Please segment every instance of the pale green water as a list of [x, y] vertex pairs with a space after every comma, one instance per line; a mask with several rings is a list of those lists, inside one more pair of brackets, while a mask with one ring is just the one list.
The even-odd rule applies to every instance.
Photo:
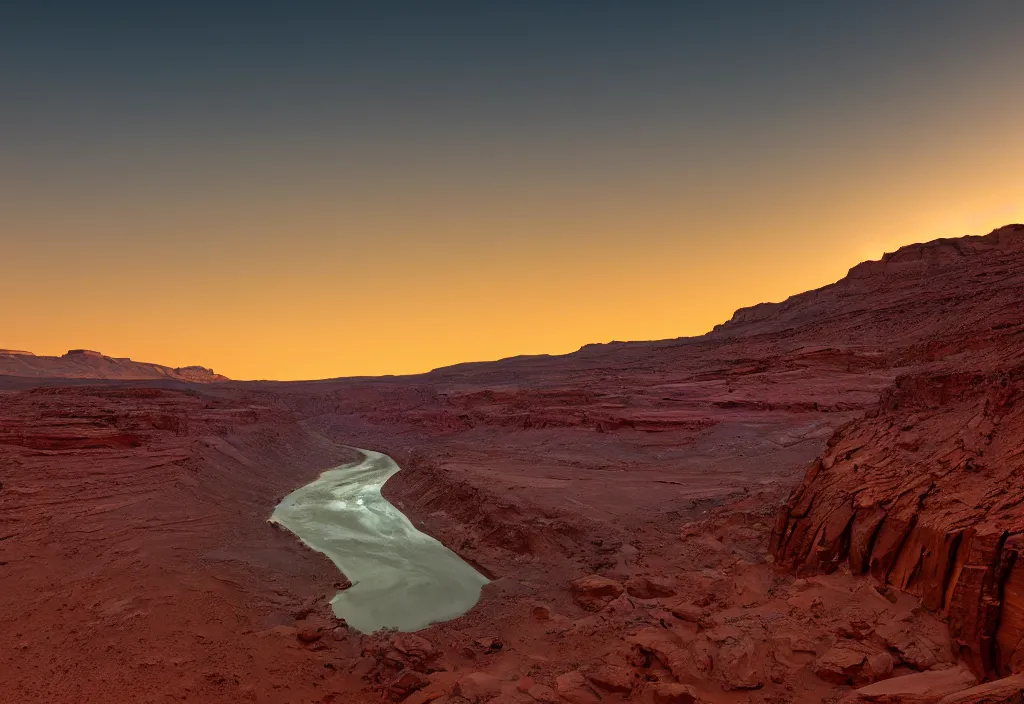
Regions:
[[488, 580], [437, 540], [417, 530], [405, 516], [381, 496], [380, 489], [400, 468], [390, 457], [374, 451], [358, 450], [366, 457], [362, 462], [326, 471], [315, 481], [287, 495], [276, 508], [270, 519], [286, 527], [312, 548], [328, 556], [352, 582], [353, 586], [337, 594], [331, 602], [335, 614], [360, 632], [372, 632], [386, 627], [410, 632], [462, 615], [478, 601], [482, 587]]

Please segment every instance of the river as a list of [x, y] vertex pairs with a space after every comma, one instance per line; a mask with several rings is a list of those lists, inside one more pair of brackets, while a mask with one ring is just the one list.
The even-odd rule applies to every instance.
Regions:
[[364, 456], [363, 461], [323, 472], [318, 479], [285, 496], [269, 519], [287, 528], [311, 548], [326, 555], [353, 582], [351, 587], [338, 593], [331, 602], [335, 614], [361, 633], [388, 628], [409, 632], [460, 616], [474, 606], [487, 579], [443, 544], [416, 529], [404, 514], [382, 497], [380, 489], [400, 468], [389, 456], [369, 450], [359, 450]]

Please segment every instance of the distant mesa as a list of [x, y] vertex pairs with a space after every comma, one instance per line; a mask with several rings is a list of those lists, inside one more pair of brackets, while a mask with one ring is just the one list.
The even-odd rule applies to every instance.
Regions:
[[134, 361], [128, 358], [115, 358], [104, 355], [100, 352], [86, 349], [73, 349], [61, 356], [38, 356], [30, 352], [15, 350], [0, 350], [0, 376], [61, 379], [140, 380], [168, 379], [190, 383], [210, 383], [224, 381], [228, 378], [202, 366], [188, 366], [173, 368], [157, 364]]
[[69, 351], [61, 357], [68, 358], [79, 356], [98, 358], [102, 358], [105, 356], [101, 353], [96, 351], [84, 349], [74, 349]]

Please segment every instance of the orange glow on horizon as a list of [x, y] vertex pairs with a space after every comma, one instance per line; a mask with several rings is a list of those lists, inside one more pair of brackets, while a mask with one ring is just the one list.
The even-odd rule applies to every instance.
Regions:
[[621, 156], [617, 172], [576, 164], [559, 154], [497, 159], [505, 170], [450, 164], [438, 173], [388, 174], [368, 184], [353, 184], [324, 169], [294, 183], [269, 169], [195, 185], [111, 176], [85, 193], [8, 189], [0, 199], [6, 268], [0, 283], [0, 346], [54, 355], [76, 347], [174, 366], [201, 364], [236, 379], [302, 379], [423, 372], [443, 365], [523, 354], [570, 352], [587, 343], [700, 335], [743, 306], [776, 300], [838, 280], [855, 264], [912, 242], [987, 232], [1006, 223], [1023, 221], [1024, 145], [1014, 124], [965, 150], [918, 150], [898, 162], [886, 151], [855, 150], [848, 156], [808, 161], [806, 154], [766, 161], [757, 154], [718, 165], [712, 174], [698, 162], [692, 172], [674, 156]]

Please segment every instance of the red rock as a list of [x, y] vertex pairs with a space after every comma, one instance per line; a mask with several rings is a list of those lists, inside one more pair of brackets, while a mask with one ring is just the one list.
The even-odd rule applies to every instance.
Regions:
[[654, 704], [694, 704], [699, 701], [696, 690], [692, 686], [675, 683], [657, 683], [651, 688]]
[[404, 700], [404, 704], [429, 704], [447, 697], [454, 687], [457, 680], [457, 673], [443, 671], [427, 674], [428, 684], [424, 687], [416, 690]]
[[477, 652], [488, 653], [494, 653], [499, 651], [503, 648], [503, 644], [500, 639], [493, 637], [485, 637], [474, 640], [473, 645]]
[[633, 688], [633, 671], [628, 668], [614, 665], [602, 664], [586, 674], [587, 678], [600, 689], [611, 692], [629, 693]]
[[317, 641], [321, 639], [323, 634], [322, 628], [318, 626], [319, 627], [314, 627], [304, 628], [297, 631], [296, 636], [299, 641], [309, 644]]
[[976, 684], [977, 678], [965, 667], [952, 667], [947, 669], [916, 673], [888, 679], [859, 688], [847, 701], [880, 704], [933, 704], [944, 697], [970, 688]]
[[764, 662], [752, 639], [745, 636], [737, 640], [731, 640], [720, 647], [714, 666], [721, 684], [725, 690], [748, 689], [758, 689], [764, 686], [766, 679]]
[[611, 600], [601, 609], [601, 613], [608, 614], [621, 614], [630, 613], [636, 609], [633, 603], [624, 593]]
[[323, 599], [323, 595], [317, 595], [307, 600], [297, 609], [292, 613], [292, 617], [296, 620], [303, 620], [315, 612], [321, 605]]
[[552, 619], [554, 613], [550, 606], [539, 603], [531, 606], [531, 614], [533, 618], [539, 621], [547, 621]]
[[671, 607], [671, 613], [678, 618], [689, 623], [698, 623], [704, 615], [704, 610], [688, 602], [682, 602]]
[[536, 684], [531, 687], [527, 693], [531, 697], [542, 704], [563, 704], [563, 702], [552, 688], [544, 685]]
[[407, 657], [410, 662], [422, 663], [430, 660], [437, 656], [438, 652], [431, 642], [421, 636], [410, 633], [404, 633], [398, 635], [392, 640], [392, 644], [395, 649]]
[[840, 625], [837, 631], [838, 635], [842, 638], [857, 640], [863, 640], [871, 635], [875, 629], [873, 625], [861, 619], [855, 619]]
[[572, 581], [571, 586], [575, 600], [587, 610], [598, 611], [613, 599], [623, 593], [624, 589], [623, 585], [617, 581], [596, 575], [591, 575]]
[[446, 700], [450, 701], [450, 699], [444, 691], [432, 689], [429, 685], [426, 687], [416, 691], [403, 700], [404, 704], [430, 704], [433, 702], [440, 704]]
[[378, 662], [376, 658], [367, 656], [363, 656], [355, 659], [352, 663], [350, 671], [355, 678], [365, 678], [377, 668]]
[[703, 676], [694, 657], [687, 649], [678, 635], [664, 629], [648, 628], [626, 637], [626, 642], [643, 654], [654, 657], [668, 669], [676, 679], [684, 682], [701, 680]]
[[571, 704], [599, 704], [601, 700], [597, 693], [590, 687], [585, 676], [580, 671], [572, 671], [561, 675], [556, 678], [555, 688], [559, 696]]
[[534, 700], [528, 695], [513, 689], [512, 691], [504, 691], [497, 696], [489, 700], [487, 704], [534, 704]]
[[454, 692], [472, 702], [485, 702], [501, 693], [501, 681], [493, 675], [483, 672], [472, 672], [461, 677], [457, 682]]
[[635, 576], [627, 580], [625, 587], [628, 594], [639, 599], [652, 599], [662, 597], [670, 597], [676, 595], [676, 589], [674, 585], [667, 580], [661, 578], [650, 576]]
[[415, 691], [422, 689], [428, 686], [429, 682], [428, 678], [423, 674], [410, 669], [405, 669], [398, 673], [388, 684], [388, 693], [393, 701], [399, 701], [406, 698]]
[[[975, 674], [1009, 672], [1009, 662], [993, 662], [991, 642], [1001, 638], [1011, 651], [1022, 638], [1024, 622], [1006, 605], [1022, 602], [1012, 578], [1005, 605], [1000, 597], [996, 575], [1010, 574], [1017, 548], [1011, 541], [1002, 542], [1008, 526], [1019, 524], [1024, 531], [1024, 514], [1002, 513], [999, 526], [988, 525], [988, 510], [972, 496], [984, 494], [986, 482], [999, 492], [1008, 480], [1004, 473], [969, 469], [980, 451], [994, 469], [1024, 434], [1010, 397], [1024, 389], [1021, 379], [997, 371], [988, 382], [976, 374], [934, 374], [903, 378], [881, 401], [878, 415], [855, 422], [840, 432], [831, 453], [837, 457], [830, 469], [811, 472], [789, 502], [777, 542], [779, 562], [815, 570], [845, 557], [843, 536], [832, 543], [831, 517], [857, 491], [857, 503], [849, 539], [851, 567], [856, 571], [866, 569], [895, 587], [920, 597], [928, 609], [948, 609], [951, 633], [962, 646]], [[916, 450], [870, 439], [912, 422], [923, 438], [931, 439]], [[910, 665], [925, 669], [935, 662], [927, 647], [900, 657]], [[947, 467], [939, 483], [919, 470], [930, 462]], [[998, 506], [1022, 506], [1014, 497], [1006, 497]], [[964, 443], [977, 449], [965, 454]], [[967, 428], [978, 419], [975, 431]], [[1005, 608], [1007, 619], [998, 617]]]
[[1024, 701], [1024, 674], [1017, 674], [1012, 676], [978, 685], [947, 696], [939, 700], [937, 704], [1019, 704]]
[[898, 656], [900, 661], [917, 670], [927, 670], [942, 662], [950, 662], [953, 657], [939, 645], [933, 642], [925, 635], [916, 631], [912, 625], [904, 624], [881, 624], [878, 628], [878, 635], [882, 638], [889, 649]]
[[868, 684], [888, 676], [892, 672], [894, 665], [892, 656], [887, 652], [866, 642], [860, 641], [844, 640], [838, 642], [815, 660], [811, 668], [818, 677], [835, 685], [859, 685]]

